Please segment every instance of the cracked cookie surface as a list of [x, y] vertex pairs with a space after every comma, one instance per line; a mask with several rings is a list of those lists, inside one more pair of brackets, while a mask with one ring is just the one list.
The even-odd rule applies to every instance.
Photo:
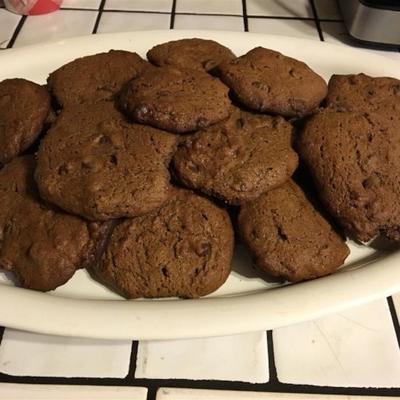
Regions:
[[211, 125], [228, 117], [230, 109], [230, 101], [228, 95], [228, 88], [219, 80], [202, 71], [188, 70], [179, 70], [174, 67], [153, 67], [146, 70], [140, 77], [129, 82], [122, 91], [119, 98], [119, 103], [121, 108], [127, 116], [139, 122], [177, 133], [188, 133]]
[[127, 123], [123, 117], [113, 106], [112, 102], [102, 102], [82, 108], [78, 106], [63, 111], [40, 145], [37, 157], [38, 163], [35, 176], [42, 197], [69, 212], [80, 215], [91, 220], [106, 220], [116, 218], [141, 215], [162, 205], [171, 195], [170, 177], [168, 167], [177, 143], [177, 136], [147, 126]]
[[148, 63], [135, 53], [121, 50], [110, 50], [109, 52], [92, 55], [76, 59], [62, 66], [50, 74], [48, 78], [48, 87], [56, 99], [59, 105], [63, 108], [79, 104], [89, 103], [111, 99], [122, 87], [126, 83], [140, 74], [143, 69], [147, 67]]
[[114, 229], [101, 263], [94, 270], [94, 275], [101, 281], [127, 298], [152, 297], [173, 297], [196, 298], [213, 292], [224, 283], [230, 272], [234, 240], [232, 226], [227, 212], [206, 199], [186, 190], [177, 190], [174, 197], [158, 210], [139, 217], [125, 220]]
[[295, 59], [285, 56], [278, 52], [260, 47], [253, 49], [244, 55], [229, 62], [224, 63], [219, 66], [221, 80], [233, 91], [238, 100], [246, 106], [257, 111], [278, 114], [288, 117], [300, 117], [314, 112], [327, 94], [327, 86], [324, 80], [304, 63]]
[[45, 291], [52, 290], [68, 281], [77, 269], [94, 263], [103, 236], [108, 227], [107, 223], [88, 222], [75, 216], [69, 215], [56, 208], [49, 205], [40, 199], [33, 177], [35, 162], [33, 155], [15, 158], [0, 171], [0, 268], [15, 274], [19, 285], [25, 288]]
[[269, 192], [263, 194], [257, 199], [242, 206], [239, 215], [239, 229], [241, 236], [255, 259], [255, 263], [261, 270], [274, 277], [296, 282], [315, 278], [333, 273], [338, 267], [342, 265], [349, 253], [349, 249], [342, 239], [308, 200], [299, 186], [290, 180], [282, 186]]
[[231, 50], [215, 41], [196, 38], [182, 39], [160, 44], [155, 46], [147, 52], [147, 57], [150, 62], [158, 66], [174, 66], [178, 68], [211, 71], [223, 62], [231, 60], [236, 57]]
[[238, 109], [233, 109], [230, 117], [226, 120], [188, 137], [185, 141], [180, 144], [173, 160], [175, 171], [178, 178], [186, 186], [196, 189], [234, 205], [254, 199], [264, 192], [274, 188], [282, 184], [291, 177], [298, 164], [298, 157], [291, 145], [293, 128], [290, 123], [286, 122], [283, 118], [249, 113]]
[[386, 118], [390, 121], [396, 120], [400, 122], [400, 80], [388, 77], [372, 77], [362, 73], [355, 75], [333, 75], [330, 79], [328, 85], [328, 94], [325, 101], [327, 107], [339, 111], [344, 111], [366, 113], [376, 113]]
[[27, 149], [39, 136], [50, 112], [50, 96], [45, 88], [33, 82], [23, 79], [6, 79], [0, 83], [0, 166], [7, 163]]
[[299, 138], [298, 148], [314, 179], [321, 199], [330, 213], [352, 236], [361, 241], [366, 242], [374, 238], [377, 234], [382, 233], [393, 240], [400, 241], [400, 208], [398, 199], [400, 198], [400, 123], [388, 120], [385, 116], [375, 114], [344, 112], [334, 112], [327, 110], [312, 117], [306, 124]]

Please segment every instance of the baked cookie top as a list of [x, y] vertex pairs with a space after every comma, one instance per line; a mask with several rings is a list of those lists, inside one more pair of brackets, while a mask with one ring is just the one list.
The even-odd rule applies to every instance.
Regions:
[[286, 56], [276, 51], [260, 47], [253, 49], [244, 55], [229, 62], [223, 63], [219, 66], [221, 80], [231, 89], [238, 100], [246, 106], [257, 111], [279, 114], [288, 117], [300, 117], [314, 112], [327, 94], [327, 86], [324, 80], [304, 63], [300, 61]]
[[90, 220], [101, 220], [140, 215], [159, 207], [170, 197], [170, 189], [168, 165], [176, 147], [177, 140], [176, 136], [147, 126], [127, 123], [110, 101], [82, 106], [71, 107], [62, 112], [40, 145], [37, 157], [38, 163], [35, 176], [42, 197], [69, 212], [80, 215]]
[[375, 112], [389, 117], [389, 119], [400, 118], [400, 80], [394, 78], [384, 77], [371, 77], [362, 73], [355, 75], [333, 75], [330, 80], [328, 86], [328, 94], [326, 100], [326, 105], [337, 110], [341, 110], [359, 112]]
[[31, 289], [46, 291], [54, 289], [68, 281], [72, 276], [77, 268], [92, 264], [95, 259], [97, 247], [101, 240], [107, 226], [99, 223], [89, 223], [75, 216], [69, 215], [43, 202], [39, 197], [33, 177], [35, 162], [33, 156], [17, 157], [0, 171], [0, 268], [14, 273], [20, 286]]
[[176, 297], [193, 298], [206, 295], [214, 291], [224, 283], [230, 272], [234, 241], [233, 229], [227, 212], [206, 199], [186, 190], [177, 190], [175, 196], [158, 210], [136, 218], [126, 220], [116, 227], [112, 234], [101, 263], [95, 269], [94, 274], [101, 281], [127, 298], [154, 297]]
[[95, 102], [110, 99], [131, 79], [137, 77], [140, 73], [149, 64], [138, 55], [139, 54], [121, 50], [110, 50], [109, 52], [92, 55], [76, 59], [62, 66], [50, 74], [47, 81], [50, 90], [56, 99], [59, 105], [64, 108], [89, 102]]
[[134, 79], [127, 84], [121, 94], [119, 100], [120, 107], [127, 115], [136, 121], [173, 132], [180, 133], [186, 133], [206, 127], [228, 117], [230, 108], [230, 101], [228, 97], [228, 89], [222, 82], [202, 71], [188, 70], [179, 70], [174, 67], [154, 67], [146, 70], [138, 78]]
[[298, 164], [298, 157], [291, 145], [293, 128], [290, 123], [286, 122], [282, 117], [254, 114], [234, 108], [228, 119], [187, 137], [179, 146], [173, 160], [174, 166], [178, 179], [185, 185], [221, 199], [230, 204], [237, 204], [254, 199], [262, 193], [282, 184], [292, 175]]
[[238, 224], [241, 236], [254, 257], [257, 266], [271, 276], [295, 282], [312, 279], [332, 273], [343, 264], [350, 251], [346, 244], [308, 200], [303, 191], [291, 180], [280, 187], [263, 194], [257, 200], [244, 204], [240, 211]]
[[147, 52], [147, 59], [153, 64], [159, 66], [174, 66], [178, 68], [212, 71], [221, 63], [236, 58], [231, 50], [215, 41], [197, 38], [191, 38], [167, 42], [155, 46]]
[[299, 139], [298, 148], [314, 179], [321, 198], [328, 210], [341, 224], [346, 230], [358, 240], [366, 242], [381, 232], [392, 237], [400, 225], [400, 187], [399, 183], [400, 169], [400, 123], [375, 114], [344, 112], [332, 112], [327, 110], [312, 117], [307, 123]]
[[43, 126], [50, 111], [50, 97], [46, 89], [36, 83], [23, 79], [6, 79], [0, 83], [0, 165], [7, 163], [27, 149], [38, 137], [42, 130]]

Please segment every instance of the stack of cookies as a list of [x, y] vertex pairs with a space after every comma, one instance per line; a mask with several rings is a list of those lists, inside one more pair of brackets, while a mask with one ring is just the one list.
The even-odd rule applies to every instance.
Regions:
[[[18, 285], [35, 290], [52, 290], [68, 281], [78, 268], [87, 268], [95, 279], [127, 298], [168, 297], [196, 298], [213, 292], [225, 282], [230, 273], [235, 239], [243, 241], [253, 255], [256, 267], [273, 278], [297, 282], [330, 274], [343, 264], [349, 253], [342, 234], [337, 232], [336, 223], [355, 239], [365, 242], [380, 234], [395, 242], [400, 242], [399, 170], [400, 166], [400, 81], [390, 78], [372, 78], [365, 75], [333, 76], [328, 87], [323, 79], [302, 62], [260, 46], [237, 58], [231, 50], [211, 40], [184, 39], [158, 45], [148, 51], [146, 61], [135, 53], [119, 50], [84, 57], [73, 61], [51, 73], [45, 87], [22, 79], [8, 79], [0, 83], [0, 268], [14, 273]], [[300, 163], [313, 178], [319, 199], [304, 190], [311, 183], [297, 178]]]

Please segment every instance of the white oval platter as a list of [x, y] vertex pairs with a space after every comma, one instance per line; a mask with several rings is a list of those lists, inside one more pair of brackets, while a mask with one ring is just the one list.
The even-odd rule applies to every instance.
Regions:
[[[93, 281], [85, 270], [79, 270], [67, 284], [47, 294], [14, 287], [5, 274], [0, 274], [0, 325], [37, 332], [59, 335], [114, 339], [143, 339], [147, 340], [215, 336], [270, 329], [315, 318], [392, 294], [400, 290], [400, 251], [387, 249], [376, 249], [350, 242], [351, 254], [344, 267], [331, 276], [293, 285], [280, 285], [276, 283], [268, 283], [259, 278], [252, 268], [251, 259], [241, 246], [237, 247], [233, 263], [233, 271], [224, 286], [208, 297], [194, 300], [167, 299], [161, 300], [125, 300]], [[124, 49], [138, 52], [144, 57], [148, 49], [157, 43], [188, 37], [198, 37], [214, 39], [229, 47], [239, 56], [257, 45], [271, 48], [304, 61], [327, 80], [334, 73], [342, 74], [363, 72], [373, 76], [391, 76], [400, 78], [400, 68], [396, 61], [371, 52], [304, 39], [235, 32], [209, 31], [145, 31], [89, 36], [21, 48], [0, 52], [0, 80], [20, 76], [43, 84], [49, 72], [77, 57], [114, 49]]]

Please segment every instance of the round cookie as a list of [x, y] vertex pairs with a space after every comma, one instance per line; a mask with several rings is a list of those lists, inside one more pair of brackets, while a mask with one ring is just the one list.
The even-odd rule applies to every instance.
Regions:
[[110, 101], [90, 105], [71, 107], [61, 113], [57, 120], [41, 143], [37, 154], [38, 162], [35, 176], [42, 197], [69, 212], [80, 215], [90, 220], [103, 220], [140, 215], [159, 207], [171, 196], [170, 189], [168, 166], [176, 147], [177, 137], [147, 126], [127, 123]]
[[278, 114], [288, 117], [301, 117], [311, 113], [316, 110], [321, 102], [325, 98], [327, 91], [327, 86], [324, 80], [304, 63], [289, 57], [285, 56], [278, 52], [260, 47], [257, 47], [237, 59], [224, 63], [219, 66], [221, 80], [233, 91], [236, 98], [246, 106], [257, 111]]
[[177, 177], [185, 185], [221, 199], [230, 204], [236, 205], [254, 199], [264, 192], [283, 184], [293, 174], [298, 164], [298, 157], [291, 145], [293, 127], [281, 117], [276, 117], [249, 113], [235, 108], [228, 119], [190, 136], [180, 144], [173, 160]]
[[399, 118], [400, 110], [400, 80], [394, 78], [384, 77], [371, 77], [362, 73], [355, 75], [333, 75], [330, 80], [328, 86], [328, 94], [326, 98], [326, 105], [334, 109], [358, 112], [375, 112], [383, 115], [387, 115], [390, 119]]
[[131, 79], [137, 77], [142, 70], [149, 64], [138, 55], [139, 54], [121, 50], [110, 50], [109, 52], [92, 55], [76, 59], [62, 66], [50, 74], [47, 81], [50, 90], [56, 99], [59, 105], [64, 108], [73, 105], [110, 99], [121, 89], [123, 85]]
[[269, 192], [263, 194], [257, 199], [242, 206], [240, 211], [238, 224], [241, 236], [245, 243], [254, 257], [257, 266], [271, 276], [295, 282], [312, 279], [333, 273], [344, 261], [349, 254], [349, 250], [346, 244], [323, 217], [315, 209], [298, 186], [291, 180], [282, 186]]
[[154, 67], [146, 70], [140, 77], [129, 82], [122, 91], [119, 99], [122, 110], [130, 117], [136, 121], [173, 132], [180, 133], [186, 133], [208, 126], [229, 117], [230, 101], [228, 97], [228, 88], [217, 79], [203, 72], [191, 70], [179, 70], [173, 67]]
[[0, 268], [14, 273], [20, 286], [26, 288], [44, 291], [52, 290], [68, 281], [77, 269], [94, 263], [99, 245], [105, 232], [108, 228], [107, 224], [89, 223], [77, 217], [66, 214], [44, 203], [39, 197], [33, 177], [35, 162], [33, 156], [17, 157], [0, 171]]
[[0, 165], [5, 164], [20, 154], [33, 144], [38, 137], [42, 130], [43, 126], [50, 111], [50, 97], [46, 89], [39, 85], [24, 79], [6, 79], [0, 83]]
[[196, 298], [213, 292], [225, 282], [230, 272], [234, 241], [233, 229], [227, 212], [206, 199], [185, 190], [177, 190], [175, 196], [161, 208], [143, 216], [125, 220], [114, 229], [101, 262], [96, 268], [94, 274], [98, 279], [127, 298], [140, 298], [171, 297]]
[[334, 112], [327, 110], [312, 117], [306, 124], [299, 138], [298, 148], [314, 179], [320, 196], [329, 211], [347, 231], [357, 239], [364, 242], [371, 240], [380, 232], [396, 240], [396, 232], [400, 227], [400, 187], [399, 183], [400, 163], [400, 123], [375, 114], [366, 114], [346, 112]]
[[236, 57], [230, 49], [212, 40], [201, 39], [197, 38], [191, 38], [189, 39], [182, 39], [161, 44], [155, 46], [147, 52], [147, 59], [153, 64], [159, 66], [174, 66], [179, 69], [190, 69], [210, 71], [214, 70], [217, 66], [223, 62], [230, 61]]

